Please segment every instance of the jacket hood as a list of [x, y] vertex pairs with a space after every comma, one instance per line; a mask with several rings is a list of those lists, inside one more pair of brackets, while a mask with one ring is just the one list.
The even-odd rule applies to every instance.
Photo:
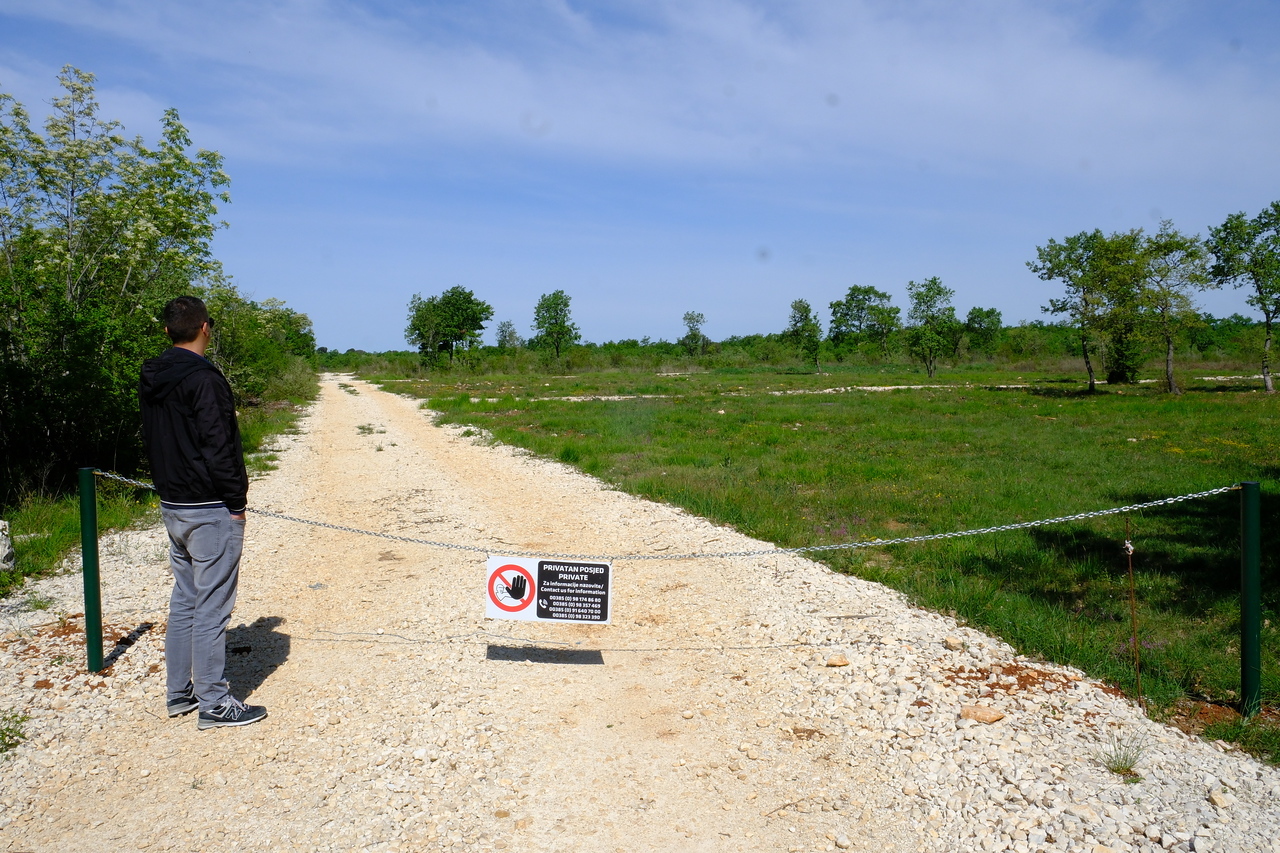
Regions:
[[183, 348], [173, 347], [159, 356], [145, 361], [141, 370], [140, 393], [146, 402], [157, 403], [163, 400], [185, 379], [192, 374], [201, 370], [216, 370], [212, 363], [205, 358]]

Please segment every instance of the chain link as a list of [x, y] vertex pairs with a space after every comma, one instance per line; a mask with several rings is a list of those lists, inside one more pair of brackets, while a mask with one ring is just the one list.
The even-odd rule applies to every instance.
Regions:
[[[450, 550], [512, 557], [593, 561], [664, 561], [752, 557], [769, 555], [827, 552], [942, 540], [1027, 529], [1154, 508], [1212, 496], [1236, 490], [1240, 487], [1233, 485], [1138, 504], [1047, 519], [952, 532], [891, 539], [875, 539], [858, 542], [732, 552], [694, 552], [679, 554], [622, 555], [572, 554], [526, 551], [515, 551], [444, 542], [378, 532], [306, 519], [254, 508], [246, 511], [259, 515], [316, 527]], [[139, 488], [155, 491], [152, 484], [95, 469], [95, 474]]]

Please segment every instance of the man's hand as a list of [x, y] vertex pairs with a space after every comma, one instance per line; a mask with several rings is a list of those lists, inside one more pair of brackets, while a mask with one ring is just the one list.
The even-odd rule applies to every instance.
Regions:
[[231, 513], [230, 515], [232, 519], [242, 521], [246, 521], [246, 512], [241, 512], [239, 513]]

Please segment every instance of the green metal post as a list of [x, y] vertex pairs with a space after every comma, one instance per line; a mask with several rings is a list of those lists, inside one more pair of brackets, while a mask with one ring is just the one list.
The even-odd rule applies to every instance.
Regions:
[[103, 668], [103, 649], [98, 541], [96, 486], [94, 468], [80, 468], [79, 473], [79, 483], [83, 581], [84, 585], [84, 615], [88, 670], [92, 672], [100, 672]]
[[1243, 482], [1241, 486], [1241, 679], [1241, 715], [1247, 719], [1259, 712], [1261, 705], [1261, 506], [1259, 482]]

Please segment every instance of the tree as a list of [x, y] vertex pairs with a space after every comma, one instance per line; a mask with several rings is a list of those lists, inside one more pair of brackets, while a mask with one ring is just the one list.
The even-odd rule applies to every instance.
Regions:
[[1098, 319], [1105, 338], [1104, 361], [1108, 384], [1135, 384], [1144, 357], [1143, 346], [1146, 322], [1143, 313], [1142, 295], [1147, 283], [1146, 242], [1142, 229], [1132, 229], [1126, 232], [1116, 232], [1096, 243], [1092, 261], [1093, 273], [1103, 299], [1103, 311]]
[[850, 349], [866, 344], [874, 345], [881, 354], [887, 354], [889, 340], [900, 327], [899, 309], [890, 305], [891, 296], [873, 287], [855, 285], [850, 287], [844, 299], [830, 302], [831, 319], [828, 335], [838, 360], [842, 360]]
[[1191, 297], [1191, 291], [1203, 289], [1212, 282], [1208, 273], [1207, 252], [1198, 237], [1184, 235], [1175, 229], [1171, 221], [1165, 220], [1161, 224], [1159, 232], [1146, 240], [1143, 248], [1145, 264], [1144, 282], [1139, 295], [1139, 303], [1149, 334], [1164, 343], [1166, 388], [1169, 393], [1181, 394], [1173, 373], [1174, 345], [1178, 334], [1202, 322]]
[[1096, 380], [1091, 355], [1101, 344], [1108, 383], [1131, 383], [1135, 381], [1142, 357], [1142, 332], [1140, 296], [1146, 277], [1143, 234], [1141, 229], [1105, 235], [1097, 229], [1066, 238], [1061, 245], [1052, 239], [1043, 247], [1037, 247], [1037, 262], [1028, 262], [1027, 266], [1043, 280], [1060, 280], [1067, 286], [1067, 295], [1061, 299], [1051, 299], [1045, 312], [1066, 314], [1079, 329], [1081, 351], [1089, 377], [1089, 391], [1096, 391]]
[[906, 330], [908, 351], [922, 362], [930, 379], [935, 375], [937, 357], [953, 349], [953, 337], [959, 325], [951, 301], [955, 291], [942, 285], [940, 279], [936, 276], [919, 283], [911, 280], [906, 287], [911, 304], [908, 313], [909, 324]]
[[682, 321], [686, 328], [686, 335], [680, 339], [679, 343], [689, 355], [705, 354], [707, 348], [708, 340], [701, 330], [706, 321], [705, 317], [701, 312], [687, 311], [683, 316]]
[[417, 347], [427, 360], [434, 360], [438, 353], [447, 352], [451, 364], [459, 344], [469, 349], [478, 345], [485, 323], [492, 318], [493, 308], [487, 303], [476, 298], [472, 291], [456, 285], [440, 295], [423, 300], [418, 293], [409, 302], [409, 323], [405, 332], [406, 340]]
[[497, 338], [497, 347], [501, 350], [512, 350], [520, 348], [524, 343], [516, 330], [514, 322], [510, 320], [504, 320], [499, 322], [496, 332]]
[[440, 299], [437, 295], [423, 299], [420, 294], [414, 294], [409, 303], [408, 325], [405, 330], [405, 337], [408, 343], [418, 348], [424, 362], [434, 363], [442, 347], [442, 316], [439, 305]]
[[579, 327], [571, 321], [570, 306], [571, 298], [562, 290], [557, 290], [549, 294], [543, 294], [535, 306], [533, 329], [538, 333], [537, 342], [541, 345], [549, 345], [554, 348], [556, 359], [560, 358], [562, 348], [581, 339]]
[[809, 303], [805, 300], [799, 299], [791, 302], [789, 322], [782, 336], [800, 350], [803, 360], [813, 362], [816, 370], [821, 370], [818, 360], [822, 336], [821, 326]]
[[1241, 287], [1247, 285], [1254, 289], [1245, 301], [1263, 314], [1264, 338], [1262, 354], [1262, 373], [1265, 390], [1270, 393], [1275, 391], [1270, 362], [1274, 323], [1280, 315], [1280, 200], [1273, 203], [1251, 220], [1242, 212], [1230, 215], [1222, 225], [1211, 229], [1207, 247], [1216, 259], [1209, 271], [1215, 282]]
[[968, 337], [970, 349], [990, 356], [994, 354], [999, 336], [1003, 329], [1001, 312], [996, 308], [984, 309], [976, 306], [971, 308], [966, 317], [963, 328], [964, 332]]
[[221, 157], [215, 151], [191, 150], [191, 140], [175, 109], [163, 112], [156, 146], [121, 136], [119, 123], [100, 119], [91, 74], [66, 66], [57, 78], [64, 94], [54, 98], [42, 132], [34, 127], [24, 107], [8, 94], [0, 93], [0, 502], [24, 487], [56, 488], [76, 466], [93, 464], [132, 468], [141, 461], [136, 388], [138, 363], [168, 345], [157, 318], [168, 299], [222, 280], [220, 267], [210, 252], [211, 238], [224, 224], [217, 219], [218, 204], [229, 202]]
[[1104, 238], [1100, 229], [1067, 237], [1061, 244], [1051, 238], [1044, 247], [1037, 247], [1037, 262], [1027, 262], [1028, 268], [1044, 281], [1060, 280], [1066, 287], [1067, 293], [1062, 299], [1051, 299], [1042, 310], [1047, 313], [1066, 314], [1079, 331], [1080, 348], [1087, 372], [1090, 393], [1096, 392], [1096, 376], [1091, 358], [1103, 299], [1091, 265], [1095, 245]]

